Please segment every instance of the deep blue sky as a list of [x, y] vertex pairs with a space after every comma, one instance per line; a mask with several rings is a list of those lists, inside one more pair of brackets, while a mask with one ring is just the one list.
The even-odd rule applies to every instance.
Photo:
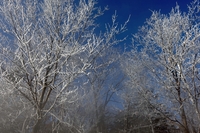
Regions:
[[105, 12], [105, 14], [99, 18], [100, 20], [100, 25], [110, 22], [112, 14], [114, 14], [115, 10], [117, 11], [118, 19], [119, 22], [122, 23], [127, 20], [128, 16], [131, 15], [131, 17], [130, 21], [128, 25], [128, 33], [130, 37], [132, 33], [136, 33], [138, 29], [138, 27], [143, 25], [146, 19], [150, 17], [151, 15], [151, 10], [161, 11], [161, 13], [167, 14], [171, 11], [172, 7], [175, 7], [177, 2], [182, 11], [187, 11], [187, 5], [191, 3], [194, 0], [98, 0], [98, 6], [99, 6], [103, 7], [108, 6], [109, 10]]

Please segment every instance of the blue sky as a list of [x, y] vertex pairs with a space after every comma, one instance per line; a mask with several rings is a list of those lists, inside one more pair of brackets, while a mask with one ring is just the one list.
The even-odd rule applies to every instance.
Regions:
[[108, 6], [109, 10], [105, 12], [105, 14], [99, 18], [100, 20], [100, 25], [110, 22], [112, 14], [114, 14], [116, 10], [117, 12], [118, 18], [118, 22], [121, 23], [125, 22], [130, 14], [131, 16], [131, 18], [128, 25], [128, 32], [126, 32], [130, 35], [137, 32], [139, 26], [141, 26], [144, 24], [145, 20], [151, 16], [151, 10], [161, 11], [161, 13], [167, 14], [171, 11], [172, 7], [175, 7], [177, 2], [180, 7], [181, 11], [187, 11], [187, 5], [191, 3], [194, 0], [98, 0], [98, 6], [99, 6], [103, 7]]

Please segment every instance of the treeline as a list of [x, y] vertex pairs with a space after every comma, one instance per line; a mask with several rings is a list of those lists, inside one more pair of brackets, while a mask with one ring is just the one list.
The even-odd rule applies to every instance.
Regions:
[[[78, 2], [74, 0], [46, 0], [42, 1], [34, 0], [3, 0], [0, 4], [0, 29], [1, 35], [0, 40], [0, 101], [0, 131], [6, 133], [200, 133], [200, 64], [200, 23], [199, 14], [200, 4], [198, 0], [194, 0], [188, 7], [188, 11], [184, 12], [180, 11], [179, 6], [174, 7], [169, 14], [162, 14], [156, 11], [152, 12], [152, 15], [141, 28], [139, 28], [138, 33], [132, 35], [131, 49], [127, 51], [118, 49], [116, 45], [123, 45], [126, 38], [117, 39], [126, 33], [128, 20], [122, 25], [118, 24], [116, 14], [111, 17], [112, 23], [106, 25], [105, 30], [98, 29], [97, 22], [99, 16], [103, 15], [105, 9], [97, 8], [96, 1], [90, 0], [86, 1], [82, 0]], [[96, 33], [101, 30], [106, 32]]]

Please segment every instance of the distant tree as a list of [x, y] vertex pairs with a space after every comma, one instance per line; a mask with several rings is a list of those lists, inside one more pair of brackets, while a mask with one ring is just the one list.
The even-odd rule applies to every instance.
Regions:
[[91, 69], [95, 69], [93, 65], [94, 60], [106, 49], [122, 41], [116, 39], [116, 35], [117, 35], [125, 31], [127, 22], [119, 28], [116, 21], [116, 15], [113, 15], [111, 25], [107, 25], [106, 30], [104, 33], [97, 35], [97, 26], [94, 19], [103, 14], [100, 8], [95, 7], [96, 2], [92, 0], [87, 1], [83, 0], [78, 1], [72, 0], [46, 0], [42, 1], [34, 0], [3, 0], [0, 5], [0, 27], [1, 37], [0, 54], [1, 68], [0, 70], [2, 79], [11, 86], [11, 90], [18, 94], [16, 101], [21, 101], [24, 108], [21, 109], [21, 113], [26, 110], [26, 104], [30, 109], [30, 121], [26, 122], [27, 119], [24, 120], [23, 132], [30, 132], [37, 133], [46, 131], [46, 126], [50, 125], [52, 132], [59, 131], [63, 124], [66, 127], [71, 128], [71, 132], [84, 132], [79, 128], [74, 128], [74, 123], [72, 119], [70, 119], [70, 107], [78, 108], [76, 102], [83, 91], [76, 82], [80, 78], [87, 74]]
[[[150, 77], [150, 73], [148, 73], [147, 69], [143, 64], [141, 60], [142, 59], [140, 54], [132, 53], [128, 53], [125, 57], [121, 64], [124, 71], [127, 75], [125, 85], [125, 89], [122, 90], [121, 97], [123, 100], [124, 109], [122, 114], [124, 119], [120, 121], [125, 124], [124, 125], [123, 131], [126, 133], [127, 132], [147, 132], [156, 133], [161, 126], [163, 128], [162, 132], [164, 132], [164, 128], [168, 131], [167, 119], [158, 111], [156, 109], [160, 108], [159, 102], [157, 100], [157, 95], [155, 91], [158, 86], [156, 83], [155, 79]], [[163, 106], [163, 114], [168, 115]], [[147, 64], [148, 64], [148, 62], [144, 62]]]
[[111, 120], [114, 115], [117, 108], [115, 104], [119, 104], [119, 99], [117, 93], [121, 91], [123, 87], [122, 82], [123, 84], [124, 76], [122, 72], [122, 71], [119, 66], [120, 66], [120, 62], [121, 56], [119, 52], [115, 49], [114, 49], [109, 48], [100, 54], [102, 55], [95, 59], [93, 66], [96, 68], [91, 71], [89, 75], [87, 75], [88, 82], [87, 86], [89, 89], [89, 98], [91, 100], [89, 108], [93, 109], [94, 119], [93, 121], [91, 133], [95, 133], [102, 132], [106, 133], [109, 132], [108, 129], [108, 125], [110, 124]]

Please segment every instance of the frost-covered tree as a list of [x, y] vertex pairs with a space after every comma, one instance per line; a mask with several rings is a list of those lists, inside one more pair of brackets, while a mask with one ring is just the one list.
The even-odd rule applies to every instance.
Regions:
[[[144, 65], [142, 60], [142, 56], [136, 50], [136, 54], [133, 50], [132, 52], [127, 54], [121, 64], [122, 70], [123, 68], [125, 75], [126, 73], [126, 78], [124, 83], [125, 89], [123, 89], [121, 93], [121, 97], [123, 100], [123, 105], [124, 107], [123, 112], [121, 112], [122, 117], [120, 122], [124, 124], [123, 127], [123, 131], [126, 132], [150, 132], [154, 133], [156, 128], [157, 127], [163, 124], [163, 122], [161, 121], [155, 121], [153, 120], [158, 118], [158, 119], [162, 118], [159, 113], [155, 108], [159, 107], [156, 95], [157, 92], [155, 91], [158, 86], [158, 85], [155, 80], [150, 74], [147, 69]], [[145, 61], [146, 66], [147, 64], [149, 65], [148, 61]], [[164, 112], [164, 107], [163, 110]]]
[[88, 98], [92, 101], [89, 101], [90, 104], [89, 108], [91, 108], [93, 112], [90, 114], [93, 114], [93, 119], [91, 123], [91, 133], [105, 132], [105, 133], [109, 132], [108, 127], [109, 124], [112, 123], [112, 118], [116, 112], [117, 111], [117, 107], [119, 100], [118, 94], [122, 89], [123, 88], [122, 83], [124, 79], [124, 76], [119, 66], [120, 66], [120, 62], [121, 56], [117, 50], [115, 49], [108, 49], [101, 53], [101, 55], [94, 61], [94, 65], [96, 69], [93, 69], [87, 76], [88, 83], [86, 87], [89, 89], [89, 93]]
[[[67, 125], [68, 127], [73, 126], [73, 121], [67, 113], [67, 111], [71, 109], [67, 107], [75, 106], [74, 102], [78, 100], [80, 95], [84, 92], [77, 80], [88, 73], [92, 69], [94, 69], [93, 62], [105, 49], [122, 41], [115, 38], [115, 36], [125, 31], [126, 29], [126, 23], [118, 28], [116, 21], [116, 15], [112, 16], [112, 25], [107, 25], [104, 33], [97, 34], [97, 26], [95, 21], [98, 16], [103, 14], [103, 11], [99, 8], [95, 7], [96, 1], [92, 0], [87, 1], [83, 0], [78, 1], [72, 0], [3, 0], [0, 4], [0, 29], [1, 35], [0, 44], [1, 78], [12, 87], [13, 92], [15, 92], [19, 95], [17, 100], [22, 101], [23, 104], [31, 106], [30, 118], [33, 120], [26, 122], [23, 131], [36, 133], [43, 132], [44, 127], [51, 125], [51, 131], [55, 131], [59, 129], [61, 124]], [[72, 132], [82, 132], [78, 127]], [[70, 104], [68, 106], [63, 107], [63, 104]]]
[[[153, 99], [152, 102], [155, 103], [157, 102], [157, 105], [150, 104], [155, 110], [159, 112], [167, 118], [171, 123], [175, 125], [181, 130], [185, 133], [194, 132], [199, 132], [200, 124], [200, 115], [199, 108], [200, 110], [199, 92], [200, 78], [199, 80], [200, 49], [199, 40], [200, 42], [199, 17], [199, 0], [194, 0], [189, 7], [188, 12], [181, 12], [178, 5], [168, 14], [166, 15], [159, 12], [153, 12], [151, 17], [147, 20], [145, 25], [141, 27], [138, 33], [133, 36], [134, 45], [139, 49], [133, 50], [131, 54], [136, 55], [141, 54], [136, 58], [143, 64], [141, 65], [144, 69], [146, 74], [145, 78], [135, 77], [128, 72], [130, 80], [138, 81], [134, 79], [142, 80], [145, 79], [144, 83], [135, 82], [143, 94], [143, 98], [147, 101]], [[170, 112], [171, 117], [166, 116], [164, 112]], [[131, 70], [134, 71], [135, 67], [133, 66]], [[139, 73], [136, 70], [135, 73]]]

